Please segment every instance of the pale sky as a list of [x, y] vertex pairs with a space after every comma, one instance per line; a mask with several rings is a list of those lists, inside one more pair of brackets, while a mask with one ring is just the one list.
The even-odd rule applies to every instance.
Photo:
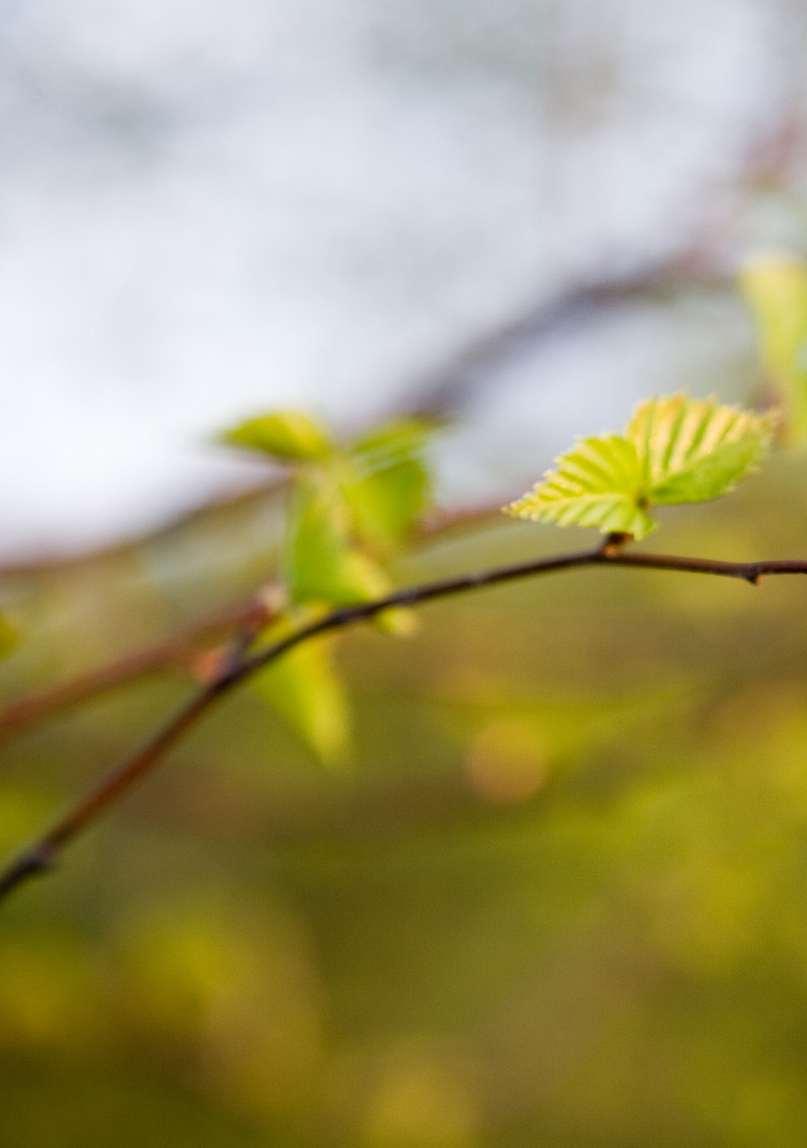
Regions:
[[[3, 359], [0, 431], [0, 554], [20, 556], [95, 544], [143, 529], [244, 480], [245, 467], [212, 451], [205, 441], [216, 428], [239, 416], [279, 404], [309, 405], [348, 424], [405, 396], [405, 379], [523, 301], [642, 252], [675, 250], [703, 225], [703, 188], [721, 202], [750, 147], [793, 96], [789, 57], [802, 58], [780, 17], [786, 1], [683, 0], [672, 6], [628, 0], [398, 0], [383, 4], [362, 0], [143, 0], [133, 5], [94, 0], [20, 0], [5, 7], [0, 52], [0, 342]], [[664, 367], [657, 349], [676, 343], [674, 323], [626, 319], [507, 367], [445, 456], [446, 489], [507, 481], [584, 416], [612, 422]], [[695, 357], [713, 354], [705, 331]]]

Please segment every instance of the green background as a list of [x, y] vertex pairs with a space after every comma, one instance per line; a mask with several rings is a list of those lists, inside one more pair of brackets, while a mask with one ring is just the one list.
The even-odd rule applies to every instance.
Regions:
[[[250, 689], [228, 700], [177, 750], [162, 770], [68, 854], [56, 875], [25, 888], [3, 907], [0, 929], [0, 1143], [17, 1146], [253, 1145], [464, 1146], [802, 1145], [807, 1117], [807, 656], [807, 583], [769, 578], [758, 588], [712, 578], [597, 569], [560, 575], [425, 607], [418, 636], [403, 642], [367, 626], [340, 641], [339, 656], [355, 705], [355, 749], [349, 770], [324, 770]], [[247, 592], [273, 564], [278, 508], [267, 498], [92, 561], [6, 579], [26, 640], [2, 671], [7, 697], [62, 678], [165, 633]], [[182, 673], [168, 673], [54, 719], [2, 748], [0, 843], [10, 853], [160, 721], [191, 687]], [[764, 473], [726, 501], [668, 513], [652, 548], [739, 559], [804, 555], [804, 458], [780, 454]], [[396, 572], [402, 583], [573, 547], [585, 534], [504, 522], [437, 541], [413, 554]]]

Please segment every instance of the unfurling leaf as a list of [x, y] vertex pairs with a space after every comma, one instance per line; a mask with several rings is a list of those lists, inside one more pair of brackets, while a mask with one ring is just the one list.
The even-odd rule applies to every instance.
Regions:
[[506, 509], [512, 516], [562, 525], [593, 526], [605, 533], [627, 533], [640, 540], [651, 532], [656, 524], [650, 512], [653, 507], [710, 500], [728, 492], [745, 475], [757, 466], [769, 446], [773, 427], [772, 418], [721, 405], [714, 400], [690, 399], [681, 394], [646, 401], [636, 410], [624, 434], [584, 439], [558, 460], [556, 467], [532, 491]]
[[243, 421], [220, 436], [222, 442], [270, 456], [284, 462], [310, 461], [327, 457], [332, 449], [332, 443], [326, 428], [306, 413], [294, 410], [272, 412]]
[[791, 442], [807, 441], [807, 262], [788, 256], [757, 258], [747, 266], [741, 278], [744, 293], [755, 315], [759, 332], [762, 364], [770, 383], [776, 388], [786, 414], [784, 428], [786, 438]]

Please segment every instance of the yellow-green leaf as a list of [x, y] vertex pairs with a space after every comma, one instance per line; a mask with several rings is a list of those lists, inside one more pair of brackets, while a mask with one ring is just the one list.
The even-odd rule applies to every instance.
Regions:
[[757, 466], [770, 444], [774, 424], [770, 417], [719, 404], [713, 399], [694, 399], [679, 394], [643, 402], [636, 410], [628, 428], [627, 436], [635, 446], [642, 465], [641, 495], [648, 505], [658, 506], [697, 502], [714, 499], [731, 490], [741, 478]]
[[516, 517], [559, 524], [597, 527], [604, 533], [627, 533], [640, 540], [656, 527], [650, 511], [655, 506], [705, 501], [729, 492], [740, 479], [756, 467], [770, 445], [773, 426], [772, 418], [719, 404], [713, 399], [692, 399], [680, 394], [650, 400], [638, 406], [624, 434], [584, 439], [558, 460], [556, 467], [532, 491], [506, 509]]
[[[356, 546], [353, 540], [353, 520], [340, 483], [335, 480], [332, 467], [306, 475], [297, 485], [289, 517], [285, 560], [286, 584], [291, 602], [298, 604], [324, 604], [335, 606], [356, 604], [382, 597], [391, 592], [393, 584], [387, 570], [375, 557]], [[398, 608], [385, 611], [377, 616], [376, 623], [384, 632], [407, 637], [416, 627], [417, 621], [412, 611]]]
[[557, 460], [555, 469], [547, 473], [542, 481], [523, 497], [506, 508], [507, 513], [520, 518], [566, 526], [572, 525], [597, 527], [604, 533], [628, 533], [638, 538], [645, 536], [653, 527], [653, 522], [641, 504], [642, 469], [635, 445], [622, 435], [584, 438], [570, 451]]
[[298, 485], [291, 508], [286, 553], [287, 584], [291, 600], [297, 603], [322, 602], [334, 605], [345, 605], [365, 601], [386, 594], [390, 588], [390, 579], [377, 561], [354, 546], [351, 535], [351, 518], [341, 492], [328, 473], [308, 476]]
[[807, 437], [807, 262], [788, 256], [772, 256], [753, 260], [744, 270], [741, 281], [745, 296], [755, 315], [759, 332], [762, 364], [768, 379], [776, 388], [785, 410], [785, 436], [792, 442], [804, 441]]
[[[347, 757], [350, 743], [350, 713], [345, 688], [335, 665], [333, 655], [335, 639], [326, 637], [301, 643], [263, 671], [254, 681], [254, 688], [304, 741], [324, 763], [334, 765], [342, 764]], [[273, 641], [288, 634], [292, 627], [285, 622], [267, 632], [266, 639]]]
[[264, 454], [285, 462], [311, 461], [326, 457], [332, 451], [332, 443], [326, 428], [308, 414], [295, 410], [279, 410], [245, 420], [221, 435], [220, 440], [224, 443]]
[[354, 527], [358, 536], [369, 546], [382, 553], [394, 553], [405, 541], [427, 508], [432, 494], [431, 474], [423, 453], [435, 426], [423, 420], [412, 418], [397, 420], [374, 430], [351, 445], [342, 468], [342, 487], [353, 516]]

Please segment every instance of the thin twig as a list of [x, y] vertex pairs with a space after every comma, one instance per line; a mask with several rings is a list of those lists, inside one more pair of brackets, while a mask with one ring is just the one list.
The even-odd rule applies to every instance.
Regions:
[[[196, 657], [209, 639], [224, 638], [233, 632], [255, 624], [258, 629], [275, 619], [282, 611], [282, 589], [279, 584], [267, 583], [258, 595], [214, 615], [201, 619], [178, 634], [150, 644], [58, 683], [11, 701], [0, 709], [0, 747], [23, 732], [64, 711], [153, 674], [169, 669], [195, 667]], [[497, 501], [432, 512], [419, 526], [415, 540], [425, 543], [439, 536], [474, 525], [499, 513], [501, 504]]]
[[220, 674], [198, 691], [155, 735], [98, 783], [43, 835], [0, 874], [0, 897], [5, 896], [28, 879], [48, 870], [64, 849], [125, 794], [158, 766], [170, 751], [221, 698], [297, 646], [320, 635], [352, 626], [394, 607], [413, 606], [519, 580], [577, 568], [605, 566], [709, 575], [737, 579], [756, 586], [764, 575], [807, 575], [807, 560], [779, 560], [744, 563], [644, 553], [624, 553], [618, 540], [610, 539], [602, 547], [478, 572], [403, 589], [373, 601], [335, 610], [264, 649], [226, 662]]
[[208, 616], [177, 634], [129, 653], [79, 674], [72, 678], [9, 702], [0, 712], [0, 745], [27, 729], [63, 711], [157, 672], [172, 668], [186, 668], [206, 641], [258, 623], [265, 625], [275, 616], [262, 598], [254, 598], [212, 616]]

